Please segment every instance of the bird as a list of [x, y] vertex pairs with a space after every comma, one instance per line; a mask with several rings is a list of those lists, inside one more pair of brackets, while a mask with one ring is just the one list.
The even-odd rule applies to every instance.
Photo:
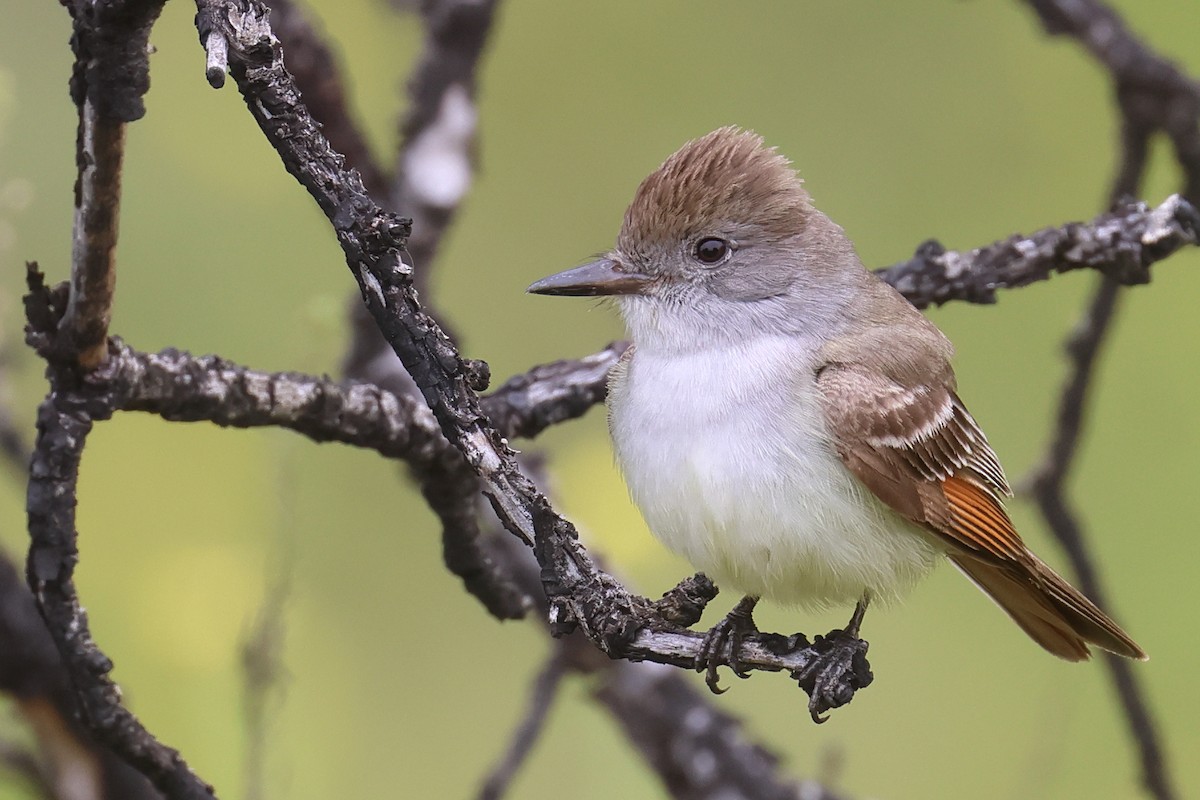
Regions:
[[1025, 546], [1004, 506], [1012, 492], [996, 454], [959, 395], [951, 362], [955, 349], [941, 331], [892, 287], [865, 268], [844, 230], [817, 208], [790, 161], [753, 131], [724, 127], [688, 142], [640, 183], [624, 216], [614, 248], [596, 260], [537, 281], [527, 291], [544, 295], [611, 297], [625, 320], [632, 344], [609, 375], [609, 427], [618, 465], [651, 533], [722, 587], [733, 587], [745, 597], [707, 636], [697, 668], [707, 668], [709, 687], [718, 692], [717, 665], [727, 664], [743, 677], [735, 655], [760, 599], [794, 607], [820, 608], [856, 604], [846, 632], [855, 636], [872, 600], [895, 601], [945, 557], [1046, 651], [1071, 662], [1089, 659], [1089, 645], [1135, 660], [1148, 656], [1120, 626]]

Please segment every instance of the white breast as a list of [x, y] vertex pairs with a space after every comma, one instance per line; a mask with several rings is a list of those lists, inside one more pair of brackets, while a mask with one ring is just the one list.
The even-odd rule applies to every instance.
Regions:
[[856, 601], [866, 590], [886, 600], [928, 573], [938, 550], [915, 527], [886, 508], [848, 472], [831, 446], [809, 358], [794, 339], [764, 337], [730, 347], [664, 355], [638, 349], [623, 374], [615, 375], [610, 395], [610, 425], [618, 461], [634, 498], [653, 533], [724, 587], [789, 604], [821, 605]]

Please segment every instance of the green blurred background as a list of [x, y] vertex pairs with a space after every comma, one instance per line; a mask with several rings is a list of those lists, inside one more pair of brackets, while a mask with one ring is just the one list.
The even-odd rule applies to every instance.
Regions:
[[[869, 266], [900, 261], [929, 236], [957, 249], [1095, 214], [1103, 202], [1114, 163], [1115, 122], [1107, 78], [1072, 41], [1048, 39], [1019, 2], [800, 3], [645, 2], [569, 3], [520, 0], [503, 4], [480, 80], [481, 174], [437, 264], [435, 298], [464, 335], [466, 354], [488, 360], [498, 380], [538, 362], [588, 353], [622, 333], [614, 314], [590, 303], [525, 296], [527, 283], [609, 246], [636, 182], [685, 140], [727, 123], [754, 128], [796, 161], [818, 203], [848, 230]], [[548, 643], [534, 625], [494, 623], [442, 568], [436, 522], [389, 462], [338, 445], [317, 446], [283, 432], [234, 432], [126, 414], [97, 427], [84, 459], [80, 492], [81, 594], [131, 708], [225, 797], [242, 796], [245, 742], [237, 649], [271, 583], [288, 571], [285, 696], [269, 720], [269, 797], [467, 797], [505, 745]], [[954, 571], [943, 568], [901, 607], [873, 612], [866, 621], [877, 682], [822, 728], [809, 722], [802, 693], [780, 676], [758, 675], [716, 701], [782, 755], [789, 771], [828, 779], [857, 797], [1135, 797], [1137, 769], [1102, 666], [1063, 664], [1044, 654]], [[130, 127], [113, 332], [146, 351], [173, 345], [262, 368], [334, 373], [347, 338], [342, 317], [354, 285], [324, 219], [265, 143], [233, 88], [209, 89], [188, 3], [174, 2], [156, 26], [147, 117]], [[1134, 669], [1147, 688], [1185, 795], [1200, 786], [1196, 624], [1200, 453], [1198, 418], [1200, 255], [1191, 251], [1156, 267], [1152, 286], [1130, 290], [1100, 372], [1081, 462], [1072, 482], [1119, 618], [1153, 657]], [[8, 1], [0, 34], [0, 296], [9, 403], [28, 424], [44, 388], [39, 364], [20, 344], [23, 260], [36, 259], [54, 280], [68, 275], [75, 115], [67, 96], [69, 17], [57, 4]], [[1094, 276], [1077, 274], [1002, 295], [996, 307], [951, 306], [930, 313], [957, 344], [961, 390], [1015, 479], [1025, 474], [1042, 453], [1064, 371], [1060, 342], [1076, 319]], [[689, 571], [648, 536], [613, 467], [601, 412], [544, 436], [562, 507], [640, 591], [660, 593]], [[663, 791], [577, 681], [570, 682], [513, 797], [659, 797]], [[378, 155], [390, 165], [404, 80], [421, 44], [419, 25], [375, 0], [314, 3], [351, 76], [353, 98]], [[1194, 4], [1116, 4], [1151, 45], [1200, 75]], [[0, 539], [11, 554], [24, 550], [23, 483], [7, 473], [0, 482]], [[850, 611], [815, 616], [769, 609], [759, 616], [765, 629], [826, 631]], [[1159, 142], [1142, 195], [1159, 203], [1179, 182], [1169, 148]], [[1053, 564], [1065, 561], [1024, 499], [1012, 509], [1029, 542]], [[0, 774], [0, 798], [25, 798], [22, 787]]]

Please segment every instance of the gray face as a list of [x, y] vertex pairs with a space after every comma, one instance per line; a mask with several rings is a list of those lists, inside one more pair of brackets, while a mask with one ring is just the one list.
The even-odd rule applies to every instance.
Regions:
[[627, 271], [646, 275], [648, 279], [637, 293], [620, 293], [619, 304], [635, 341], [681, 350], [716, 342], [735, 343], [759, 336], [781, 335], [820, 338], [842, 329], [854, 315], [854, 300], [874, 278], [864, 270], [844, 232], [823, 214], [810, 208], [800, 224], [785, 234], [750, 222], [710, 222], [676, 241], [662, 240], [648, 242], [624, 237], [609, 257]]
[[626, 241], [627, 251], [619, 247], [609, 256], [629, 270], [654, 277], [651, 288], [644, 294], [666, 300], [691, 298], [694, 303], [699, 295], [706, 294], [725, 301], [744, 303], [785, 295], [791, 290], [799, 273], [799, 253], [803, 245], [801, 235], [771, 236], [752, 223], [721, 221], [703, 226], [675, 241], [638, 242]]

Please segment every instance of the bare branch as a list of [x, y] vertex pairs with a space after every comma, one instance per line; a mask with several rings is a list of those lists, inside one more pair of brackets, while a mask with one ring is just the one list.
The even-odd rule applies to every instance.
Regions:
[[528, 372], [509, 379], [492, 395], [483, 399], [483, 405], [494, 425], [508, 437], [532, 438], [550, 426], [580, 416], [593, 405], [603, 402], [607, 394], [607, 375], [628, 347], [627, 342], [614, 342], [596, 353], [577, 360], [563, 360], [535, 367]]
[[[167, 797], [191, 800], [214, 797], [212, 789], [193, 773], [178, 752], [159, 743], [120, 702], [120, 690], [108, 676], [114, 665], [91, 639], [87, 618], [74, 588], [73, 575], [78, 556], [75, 521], [76, 493], [81, 453], [94, 420], [109, 418], [113, 404], [111, 399], [91, 397], [77, 390], [85, 384], [72, 364], [53, 364], [48, 370], [51, 389], [38, 411], [38, 435], [31, 463], [27, 502], [30, 543], [26, 577], [73, 685], [82, 716], [92, 733], [150, 779]], [[57, 338], [57, 301], [45, 290], [41, 276], [32, 265], [29, 272], [30, 295], [26, 298], [29, 342], [48, 359], [63, 349]], [[92, 374], [104, 370], [103, 362]]]
[[[429, 280], [438, 243], [469, 188], [473, 175], [475, 74], [491, 25], [495, 1], [471, 2], [460, 0], [431, 0], [421, 6], [426, 36], [418, 66], [409, 80], [409, 108], [403, 124], [395, 180], [386, 204], [415, 218], [415, 234], [408, 240], [409, 261], [416, 264], [414, 287], [429, 300]], [[475, 500], [481, 491], [476, 477], [459, 459], [447, 467], [417, 471], [415, 476], [424, 497], [442, 524], [443, 562], [498, 619], [522, 618], [531, 606], [531, 600], [498, 571], [480, 545], [480, 522]], [[420, 393], [362, 303], [355, 303], [350, 312], [352, 342], [342, 365], [346, 376], [367, 379], [400, 393], [416, 396]], [[439, 320], [443, 331], [453, 337], [444, 320]]]
[[227, 44], [223, 37], [219, 34], [213, 33], [208, 36], [204, 43], [204, 47], [206, 51], [206, 79], [213, 88], [223, 88], [228, 67]]
[[1051, 35], [1068, 35], [1083, 45], [1110, 74], [1122, 117], [1123, 155], [1110, 201], [1115, 202], [1125, 196], [1135, 195], [1143, 171], [1146, 141], [1153, 132], [1164, 131], [1171, 140], [1185, 178], [1183, 193], [1192, 203], [1200, 202], [1200, 84], [1185, 75], [1172, 63], [1152, 51], [1135, 36], [1117, 13], [1097, 0], [1027, 0]]
[[115, 257], [120, 199], [120, 181], [124, 149], [125, 123], [142, 118], [145, 112], [142, 96], [149, 87], [148, 62], [149, 32], [165, 0], [125, 0], [96, 6], [80, 1], [66, 3], [74, 22], [73, 46], [76, 58], [71, 84], [72, 97], [79, 109], [76, 161], [79, 169], [75, 190], [75, 212], [72, 257], [72, 292], [63, 327], [70, 334], [63, 343], [86, 369], [104, 360], [115, 279]]
[[[385, 206], [409, 217], [413, 224], [407, 247], [414, 270], [414, 288], [425, 300], [426, 310], [453, 340], [458, 337], [429, 301], [431, 294], [430, 280], [439, 246], [472, 184], [477, 150], [475, 142], [477, 111], [475, 100], [476, 75], [495, 13], [496, 0], [427, 0], [420, 5], [426, 34], [418, 65], [408, 82], [408, 108], [399, 126], [400, 142], [392, 188], [387, 192], [378, 192], [368, 183], [368, 189], [375, 198], [386, 198]], [[362, 303], [358, 303], [350, 310], [352, 341], [342, 368], [347, 376], [364, 378], [396, 390], [413, 385]], [[471, 549], [468, 538], [456, 537], [466, 549]], [[390, 375], [379, 374], [385, 365]], [[331, 142], [337, 150], [337, 139], [330, 137]], [[452, 526], [445, 531], [454, 538]]]
[[368, 191], [375, 197], [385, 196], [388, 190], [388, 178], [371, 153], [368, 142], [356, 117], [350, 107], [340, 66], [332, 50], [321, 33], [315, 29], [306, 12], [291, 0], [269, 0], [265, 3], [271, 10], [271, 26], [281, 42], [288, 57], [288, 67], [303, 95], [307, 106], [333, 147], [346, 158], [347, 166], [359, 172]]
[[[697, 692], [678, 671], [651, 663], [608, 659], [602, 654], [579, 631], [558, 640], [560, 651], [571, 670], [594, 676], [597, 683], [593, 696], [617, 721], [641, 756], [656, 773], [671, 796], [680, 800], [722, 800], [733, 796], [764, 800], [806, 798], [834, 800], [830, 791], [813, 780], [795, 781], [782, 774], [778, 757], [748, 738], [738, 719], [714, 709], [710, 694]], [[489, 556], [508, 571], [531, 596], [538, 597], [541, 622], [548, 622], [548, 606], [540, 588], [540, 569], [527, 550], [512, 536], [484, 536]]]
[[1093, 269], [1121, 284], [1140, 284], [1150, 281], [1149, 267], [1185, 246], [1197, 244], [1200, 233], [1200, 215], [1190, 203], [1175, 194], [1154, 209], [1141, 202], [1129, 202], [1086, 223], [1069, 223], [1060, 227], [1043, 229], [1029, 236], [1016, 235], [990, 245], [965, 252], [945, 251], [935, 240], [920, 245], [913, 259], [876, 271], [918, 308], [956, 300], [987, 304], [994, 303], [996, 289], [1014, 288], [1050, 278], [1053, 274], [1082, 269]]
[[[1200, 86], [1146, 46], [1134, 36], [1117, 13], [1096, 0], [1028, 0], [1050, 34], [1067, 34], [1084, 46], [1110, 73], [1121, 115], [1121, 160], [1109, 195], [1109, 207], [1138, 192], [1144, 171], [1151, 135], [1162, 130], [1170, 137], [1184, 176], [1184, 195], [1193, 202], [1200, 200]], [[1094, 364], [1114, 320], [1120, 297], [1119, 276], [1107, 272], [1095, 291], [1090, 306], [1066, 346], [1072, 369], [1060, 398], [1057, 429], [1044, 461], [1032, 478], [1033, 493], [1044, 518], [1072, 562], [1084, 591], [1102, 605], [1108, 605], [1078, 517], [1066, 497], [1065, 480], [1072, 465], [1083, 426]], [[1165, 755], [1145, 697], [1128, 662], [1106, 653], [1105, 658], [1140, 757], [1143, 784], [1157, 800], [1170, 800], [1176, 796], [1165, 761]]]
[[527, 705], [526, 715], [519, 724], [510, 741], [508, 750], [486, 778], [478, 796], [480, 800], [498, 800], [505, 795], [517, 772], [527, 759], [542, 732], [549, 712], [557, 695], [562, 679], [567, 673], [567, 664], [560, 648], [556, 646], [553, 653], [535, 678]]

